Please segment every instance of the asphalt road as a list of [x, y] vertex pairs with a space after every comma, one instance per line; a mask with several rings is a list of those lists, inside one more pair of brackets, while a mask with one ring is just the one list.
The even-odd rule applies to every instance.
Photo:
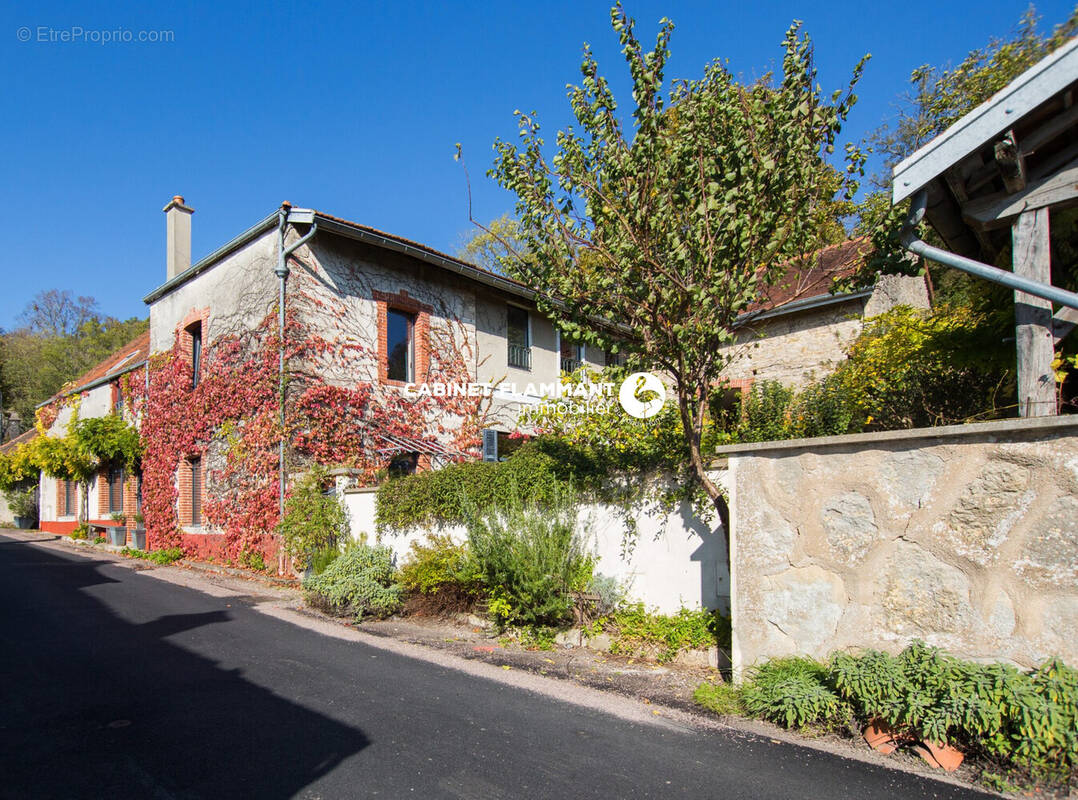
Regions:
[[608, 798], [951, 798], [980, 796], [962, 789], [813, 750], [733, 732], [704, 732], [641, 724], [358, 643], [331, 638], [253, 610], [251, 601], [207, 594], [154, 579], [125, 567], [0, 537], [0, 798], [281, 798], [285, 797]]

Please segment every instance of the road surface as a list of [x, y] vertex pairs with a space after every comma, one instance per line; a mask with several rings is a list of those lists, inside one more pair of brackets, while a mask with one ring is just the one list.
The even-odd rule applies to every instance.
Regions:
[[329, 637], [255, 610], [252, 598], [210, 595], [109, 562], [0, 535], [0, 798], [283, 798], [287, 797], [484, 798], [754, 798], [977, 797], [967, 790], [819, 751], [732, 731], [710, 731], [633, 721], [357, 642]]

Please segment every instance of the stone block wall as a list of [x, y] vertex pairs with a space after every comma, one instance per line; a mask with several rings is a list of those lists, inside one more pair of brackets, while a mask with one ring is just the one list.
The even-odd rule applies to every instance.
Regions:
[[1078, 419], [1065, 417], [1006, 421], [930, 429], [735, 446], [721, 449], [729, 458], [733, 547], [732, 594], [735, 669], [788, 653], [824, 657], [835, 649], [870, 647], [896, 651], [916, 637], [964, 658], [1009, 661], [1029, 668], [1054, 655], [1078, 665]]

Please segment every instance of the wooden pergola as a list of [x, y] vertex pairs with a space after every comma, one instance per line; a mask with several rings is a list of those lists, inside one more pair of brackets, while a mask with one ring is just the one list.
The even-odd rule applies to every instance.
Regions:
[[[1052, 285], [1051, 214], [1078, 204], [1078, 39], [1073, 40], [1026, 71], [1003, 89], [895, 167], [893, 174], [893, 203], [912, 198], [911, 224], [923, 214], [944, 242], [946, 250], [918, 241], [908, 225], [903, 238], [912, 252], [1016, 289], [1016, 341], [1020, 414], [1025, 417], [1057, 414], [1055, 382], [1051, 366], [1056, 346], [1078, 325], [1078, 296]], [[1012, 272], [992, 267], [1010, 244]], [[1058, 264], [1057, 275], [1069, 265]]]

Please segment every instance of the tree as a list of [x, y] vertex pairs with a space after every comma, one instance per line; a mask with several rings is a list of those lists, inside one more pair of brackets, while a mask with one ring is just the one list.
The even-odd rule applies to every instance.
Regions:
[[782, 76], [742, 86], [718, 60], [708, 66], [702, 79], [677, 82], [666, 99], [662, 93], [672, 23], [663, 19], [654, 51], [644, 52], [623, 9], [615, 5], [610, 14], [633, 82], [632, 134], [624, 128], [613, 93], [587, 48], [581, 66], [582, 86], [570, 86], [568, 96], [578, 127], [556, 133], [557, 152], [549, 156], [535, 116], [517, 112], [520, 146], [496, 140], [496, 161], [489, 174], [516, 195], [522, 237], [535, 258], [514, 261], [515, 276], [546, 293], [537, 303], [569, 335], [600, 347], [626, 350], [636, 363], [665, 370], [672, 380], [693, 475], [726, 517], [720, 489], [708, 478], [700, 445], [707, 399], [729, 359], [723, 348], [735, 339], [737, 319], [789, 269], [789, 262], [812, 250], [820, 232], [819, 208], [833, 201], [836, 189], [850, 199], [863, 163], [858, 150], [848, 145], [838, 187], [827, 159], [851, 105], [865, 59], [856, 66], [848, 86], [824, 100], [815, 84], [812, 46], [797, 22], [786, 32]]
[[[1032, 5], [1023, 16], [1015, 33], [1009, 38], [993, 38], [984, 47], [971, 50], [957, 66], [918, 66], [910, 75], [911, 92], [902, 98], [895, 119], [880, 126], [868, 138], [867, 143], [871, 150], [883, 156], [883, 170], [871, 176], [877, 190], [867, 195], [857, 208], [857, 233], [872, 237], [875, 255], [866, 261], [864, 271], [854, 280], [862, 282], [877, 272], [913, 273], [920, 270], [919, 262], [910, 258], [899, 240], [899, 232], [907, 214], [908, 200], [892, 208], [890, 201], [891, 174], [895, 165], [934, 138], [1042, 59], [1071, 39], [1078, 30], [1078, 7], [1046, 37], [1036, 30], [1039, 19]], [[950, 268], [939, 266], [946, 296], [969, 294], [971, 277]]]
[[25, 420], [33, 420], [35, 407], [60, 391], [64, 384], [76, 378], [145, 331], [148, 325], [147, 320], [134, 318], [123, 321], [101, 314], [94, 299], [89, 297], [72, 298], [70, 292], [53, 289], [38, 293], [20, 315], [20, 328], [0, 336], [0, 387], [3, 391], [4, 407], [15, 411]]
[[478, 229], [459, 249], [457, 253], [458, 258], [497, 273], [504, 274], [515, 259], [528, 256], [526, 243], [522, 238], [519, 221], [508, 214], [504, 214]]

